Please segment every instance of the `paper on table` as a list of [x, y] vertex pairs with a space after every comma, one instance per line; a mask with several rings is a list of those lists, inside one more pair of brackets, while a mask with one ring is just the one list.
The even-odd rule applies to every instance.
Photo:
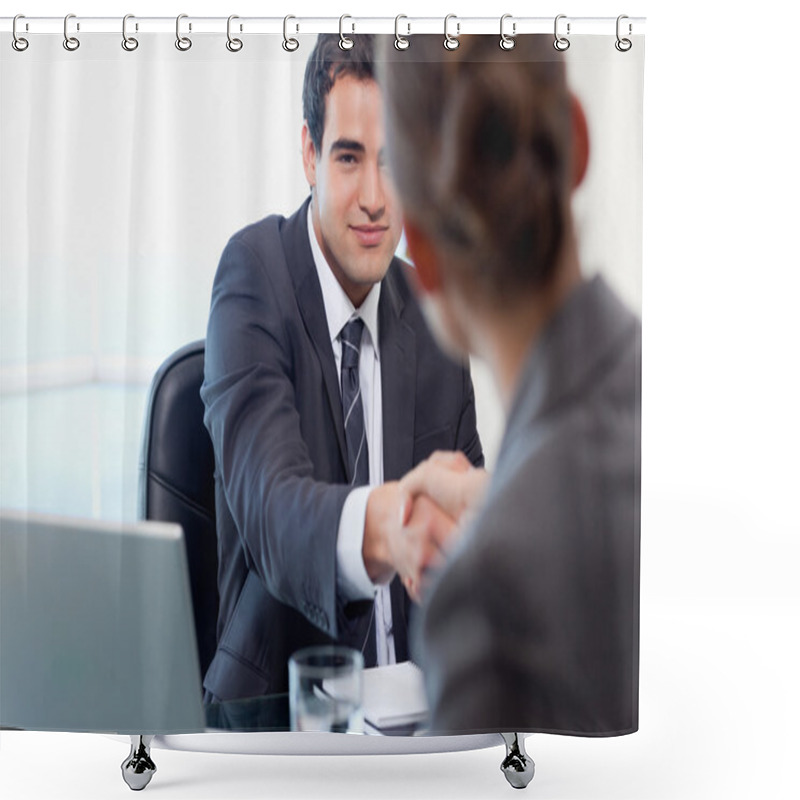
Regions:
[[424, 681], [422, 671], [413, 662], [404, 662], [396, 664], [365, 669], [363, 675], [363, 708], [365, 721], [377, 729], [394, 728], [399, 726], [415, 724], [425, 720], [428, 715], [428, 707], [424, 687]]

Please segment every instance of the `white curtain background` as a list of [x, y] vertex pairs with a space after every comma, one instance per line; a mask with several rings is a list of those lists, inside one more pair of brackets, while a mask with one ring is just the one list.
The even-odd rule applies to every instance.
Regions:
[[[162, 360], [183, 344], [204, 337], [212, 283], [220, 253], [231, 233], [269, 213], [292, 213], [307, 194], [300, 154], [302, 72], [315, 37], [301, 36], [297, 53], [284, 52], [279, 35], [247, 36], [241, 53], [227, 52], [224, 35], [196, 37], [189, 52], [176, 51], [174, 34], [142, 34], [137, 51], [124, 52], [118, 34], [84, 34], [77, 52], [64, 51], [61, 35], [36, 35], [26, 53], [0, 47], [2, 215], [0, 237], [0, 506], [126, 520], [135, 519], [138, 458], [144, 409], [150, 379]], [[587, 110], [592, 146], [589, 174], [575, 201], [584, 272], [603, 271], [634, 309], [641, 310], [642, 40], [627, 54], [615, 51], [613, 36], [574, 36], [568, 53], [571, 84]], [[504, 424], [487, 368], [473, 365], [478, 403], [478, 422], [491, 468]]]

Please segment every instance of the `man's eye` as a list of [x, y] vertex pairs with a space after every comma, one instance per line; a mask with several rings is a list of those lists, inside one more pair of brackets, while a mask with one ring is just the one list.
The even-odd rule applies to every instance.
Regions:
[[351, 164], [356, 163], [356, 157], [352, 154], [344, 153], [339, 156], [337, 160], [341, 163], [347, 164]]

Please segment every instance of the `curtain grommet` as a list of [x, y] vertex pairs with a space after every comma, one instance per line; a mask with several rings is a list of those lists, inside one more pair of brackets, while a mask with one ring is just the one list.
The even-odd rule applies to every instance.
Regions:
[[[616, 24], [616, 37], [615, 48], [620, 52], [628, 52], [632, 47], [632, 41], [628, 38], [621, 37], [620, 33], [621, 21], [630, 18], [626, 15], [621, 15], [617, 17]], [[632, 31], [632, 27], [631, 23], [628, 23], [628, 35], [631, 35]]]
[[[295, 38], [287, 36], [287, 31], [289, 20], [293, 20], [297, 18], [291, 15], [287, 15], [284, 19], [283, 28], [283, 39], [282, 46], [285, 51], [290, 52], [296, 51], [299, 47], [299, 41]], [[299, 31], [299, 26], [295, 29]]]
[[[502, 50], [507, 51], [511, 50], [515, 47], [516, 25], [511, 14], [503, 14], [500, 20], [500, 38], [499, 45]], [[504, 26], [507, 19], [512, 19], [512, 31], [510, 35], [505, 32]]]
[[[68, 51], [73, 52], [79, 48], [80, 44], [80, 40], [76, 37], [69, 35], [68, 26], [69, 20], [76, 18], [75, 14], [70, 13], [65, 16], [64, 21], [64, 36], [63, 47]], [[79, 31], [79, 23], [75, 29]]]
[[[239, 19], [238, 15], [230, 15], [227, 21], [227, 38], [226, 47], [228, 51], [233, 53], [241, 51], [243, 47], [243, 43], [241, 39], [232, 37], [231, 32], [231, 24], [234, 19]], [[241, 32], [241, 25], [240, 30]]]
[[[128, 52], [135, 51], [139, 45], [138, 39], [127, 34], [127, 24], [129, 19], [133, 19], [135, 15], [127, 14], [123, 17], [122, 28], [122, 40], [121, 44], [122, 48]], [[135, 28], [138, 32], [138, 23]]]
[[407, 19], [407, 15], [401, 14], [395, 17], [395, 36], [394, 47], [399, 51], [404, 51], [408, 49], [410, 45], [409, 37], [411, 32], [410, 27], [410, 23], [407, 23], [407, 32], [405, 37], [399, 34], [399, 23], [401, 19]]
[[[188, 51], [192, 46], [192, 40], [187, 36], [182, 35], [180, 29], [180, 23], [182, 19], [188, 18], [188, 14], [179, 14], [176, 19], [176, 38], [175, 45], [177, 49], [183, 52]], [[189, 30], [191, 33], [191, 23], [189, 23]]]
[[[460, 44], [458, 37], [460, 34], [460, 23], [455, 14], [449, 14], [445, 17], [444, 24], [444, 35], [445, 37], [443, 43], [444, 48], [450, 51], [456, 50]], [[452, 19], [456, 19], [456, 31], [455, 35], [450, 34], [448, 29], [449, 21]]]
[[[347, 19], [352, 19], [351, 15], [345, 14], [340, 17], [339, 24], [339, 46], [341, 50], [348, 51], [352, 49], [354, 45], [354, 40], [344, 35], [343, 29], [344, 21]], [[355, 31], [355, 25], [353, 22], [351, 33]]]
[[23, 52], [28, 48], [29, 44], [28, 40], [26, 38], [19, 36], [17, 29], [18, 20], [25, 19], [25, 15], [18, 14], [13, 18], [12, 29], [12, 48], [18, 52]]
[[556, 50], [560, 52], [564, 52], [570, 48], [570, 42], [567, 37], [571, 31], [571, 25], [569, 21], [567, 22], [566, 29], [566, 36], [560, 35], [558, 30], [559, 26], [559, 21], [562, 19], [567, 19], [567, 15], [560, 14], [555, 17], [554, 26], [554, 40], [553, 45]]

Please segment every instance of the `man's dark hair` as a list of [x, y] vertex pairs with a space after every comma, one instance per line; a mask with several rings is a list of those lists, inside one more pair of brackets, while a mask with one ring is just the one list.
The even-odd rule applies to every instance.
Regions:
[[360, 34], [353, 36], [354, 46], [348, 50], [342, 50], [339, 46], [340, 38], [338, 34], [321, 34], [307, 62], [304, 79], [303, 94], [303, 112], [316, 153], [320, 153], [325, 121], [325, 101], [335, 82], [341, 76], [350, 75], [361, 80], [374, 80], [373, 61], [373, 36], [368, 34]]

